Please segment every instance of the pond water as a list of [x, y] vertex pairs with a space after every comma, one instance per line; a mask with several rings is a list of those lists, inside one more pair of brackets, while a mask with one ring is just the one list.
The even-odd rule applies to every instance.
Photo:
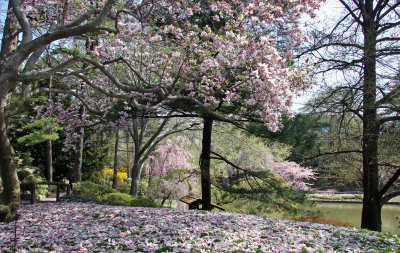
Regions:
[[[347, 222], [357, 227], [360, 227], [361, 223], [362, 204], [352, 203], [317, 203], [314, 207], [310, 208], [315, 211], [318, 210], [322, 212], [322, 216], [334, 219], [340, 221]], [[382, 209], [382, 232], [399, 233], [400, 235], [400, 231], [399, 222], [400, 220], [396, 219], [396, 216], [400, 216], [400, 206], [396, 205], [384, 205]]]

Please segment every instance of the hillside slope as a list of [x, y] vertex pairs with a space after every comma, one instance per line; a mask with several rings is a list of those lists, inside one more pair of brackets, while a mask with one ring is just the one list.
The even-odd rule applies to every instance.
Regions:
[[[218, 252], [366, 252], [370, 250], [393, 252], [400, 249], [400, 241], [397, 235], [371, 232], [363, 230], [302, 222], [272, 219], [256, 216], [217, 212], [114, 206], [101, 205], [92, 203], [67, 202], [55, 203], [23, 204], [20, 211], [21, 216], [17, 223], [17, 252], [31, 252], [35, 251], [46, 252], [64, 252], [68, 251], [91, 252], [99, 251], [104, 252]], [[12, 251], [14, 243], [14, 223], [0, 223], [0, 252]]]

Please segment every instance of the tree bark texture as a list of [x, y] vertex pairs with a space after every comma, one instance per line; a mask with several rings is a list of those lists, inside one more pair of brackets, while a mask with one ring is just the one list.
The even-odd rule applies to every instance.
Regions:
[[[116, 0], [108, 0], [105, 4], [103, 8], [93, 21], [84, 22], [74, 27], [67, 27], [57, 30], [50, 29], [43, 35], [35, 37], [31, 25], [24, 12], [20, 7], [20, 1], [10, 0], [7, 10], [9, 10], [4, 26], [1, 50], [0, 55], [0, 169], [4, 187], [1, 199], [6, 206], [0, 206], [0, 220], [12, 217], [16, 212], [18, 208], [20, 199], [19, 192], [19, 183], [14, 162], [14, 154], [6, 133], [7, 122], [6, 124], [7, 117], [23, 112], [31, 108], [30, 98], [31, 92], [29, 85], [33, 82], [45, 79], [51, 75], [51, 71], [41, 75], [32, 74], [34, 68], [41, 55], [52, 42], [62, 39], [81, 35], [99, 30], [102, 24], [110, 12]], [[6, 102], [21, 83], [22, 87], [22, 98], [13, 104], [8, 104], [6, 109]], [[21, 70], [28, 75], [21, 79]], [[81, 164], [82, 159], [82, 155], [77, 160], [77, 164]], [[78, 172], [75, 180], [81, 180], [81, 176]], [[21, 42], [17, 46], [17, 39]], [[82, 152], [83, 145], [79, 148]], [[17, 29], [21, 31], [16, 32]]]
[[175, 131], [170, 131], [166, 133], [162, 134], [161, 133], [169, 119], [168, 118], [164, 119], [162, 123], [158, 126], [155, 132], [151, 133], [150, 137], [145, 141], [145, 136], [148, 129], [148, 119], [141, 117], [139, 123], [136, 118], [132, 118], [132, 131], [129, 131], [133, 139], [134, 145], [134, 154], [132, 170], [131, 175], [132, 180], [130, 192], [131, 196], [137, 196], [139, 192], [139, 186], [141, 173], [143, 165], [152, 151], [153, 151], [160, 141], [165, 138], [171, 134]]
[[134, 163], [132, 170], [132, 180], [130, 192], [131, 195], [136, 197], [137, 195], [138, 197], [140, 178], [140, 176], [143, 165], [139, 160], [135, 158]]
[[203, 128], [202, 147], [202, 151], [200, 157], [201, 182], [202, 198], [202, 210], [211, 210], [211, 187], [210, 164], [211, 141], [212, 133], [213, 118], [208, 115], [203, 118], [204, 122]]
[[0, 222], [8, 221], [12, 220], [16, 213], [19, 207], [20, 201], [20, 193], [19, 182], [14, 161], [14, 152], [7, 136], [7, 128], [5, 115], [4, 110], [5, 102], [6, 98], [0, 98], [0, 172], [3, 184], [3, 190], [1, 195], [0, 210]]
[[117, 189], [117, 183], [118, 165], [118, 158], [119, 140], [119, 129], [117, 128], [115, 140], [115, 144], [114, 161], [114, 167], [113, 182], [112, 187], [113, 189]]
[[[82, 161], [83, 157], [84, 139], [84, 127], [80, 127], [78, 131], [79, 136], [80, 135], [79, 139], [77, 143], [77, 146], [74, 151], [75, 155], [74, 168], [73, 175], [74, 173], [74, 182], [81, 182], [82, 180]], [[84, 106], [81, 106], [80, 111], [80, 117], [83, 118], [84, 113], [85, 109]]]
[[0, 65], [0, 74], [2, 74], [4, 69], [4, 64], [1, 62], [5, 62], [10, 53], [16, 48], [17, 44], [17, 36], [14, 36], [17, 30], [17, 26], [15, 18], [12, 14], [11, 9], [11, 3], [9, 2], [7, 10], [8, 10], [7, 16], [5, 20], [3, 32], [2, 42], [1, 44]]
[[129, 141], [129, 132], [128, 129], [125, 133], [126, 141], [126, 165], [128, 176], [128, 178], [131, 178], [131, 170], [129, 169], [130, 167], [130, 158]]
[[[46, 143], [46, 149], [47, 167], [46, 165], [47, 171], [47, 178], [48, 182], [52, 182], [53, 181], [53, 177], [52, 154], [52, 142], [51, 140], [47, 140]], [[52, 76], [50, 76], [49, 81], [49, 88], [52, 88], [52, 80], [53, 80]], [[49, 99], [51, 99], [51, 93], [48, 94]], [[51, 186], [48, 187], [51, 188]]]
[[[5, 114], [5, 108], [8, 94], [5, 94], [9, 91], [1, 88], [0, 97], [0, 174], [2, 181], [2, 188], [3, 190], [0, 196], [0, 222], [11, 221], [17, 212], [20, 204], [20, 193], [19, 182], [14, 161], [14, 152], [7, 136], [7, 120]], [[8, 11], [4, 25], [0, 56], [0, 75], [2, 75], [4, 70], [5, 65], [4, 63], [12, 51], [16, 48], [17, 42], [17, 37], [12, 35], [16, 33], [17, 27], [16, 20], [10, 11]], [[0, 86], [4, 87], [9, 86], [5, 83], [1, 83]], [[7, 10], [11, 9], [11, 3], [9, 2]]]
[[363, 228], [377, 231], [381, 231], [381, 208], [380, 199], [378, 194], [379, 190], [378, 146], [379, 128], [377, 117], [376, 94], [376, 58], [376, 42], [377, 34], [373, 11], [373, 0], [367, 0], [365, 6], [363, 30], [364, 44], [365, 42], [363, 63], [364, 67], [363, 103], [363, 138], [362, 142], [363, 148], [363, 187], [364, 191], [361, 226]]
[[47, 167], [47, 178], [48, 182], [52, 182], [53, 180], [53, 174], [52, 157], [52, 142], [51, 140], [47, 140], [46, 143], [46, 147]]

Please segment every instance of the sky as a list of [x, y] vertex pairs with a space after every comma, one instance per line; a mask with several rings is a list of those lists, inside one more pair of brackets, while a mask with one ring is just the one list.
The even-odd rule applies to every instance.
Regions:
[[[321, 4], [321, 7], [316, 13], [317, 16], [313, 19], [306, 17], [303, 18], [303, 22], [309, 24], [310, 22], [315, 23], [318, 27], [318, 24], [325, 24], [328, 20], [328, 16], [333, 18], [337, 17], [340, 12], [341, 12], [342, 8], [341, 4], [336, 0], [326, 0], [325, 3]], [[303, 106], [307, 105], [306, 104], [312, 96], [318, 89], [318, 83], [309, 90], [305, 92], [293, 101], [292, 105], [292, 109], [297, 113], [301, 112]], [[308, 26], [303, 28], [308, 29]]]

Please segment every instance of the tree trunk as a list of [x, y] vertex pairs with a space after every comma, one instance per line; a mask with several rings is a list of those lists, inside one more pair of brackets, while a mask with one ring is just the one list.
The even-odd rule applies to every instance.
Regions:
[[3, 62], [7, 59], [10, 53], [16, 48], [17, 44], [17, 36], [14, 36], [17, 30], [18, 26], [15, 18], [11, 10], [11, 4], [10, 0], [8, 6], [7, 10], [7, 14], [4, 25], [3, 34], [1, 45], [0, 62], [0, 74], [2, 74], [4, 67], [5, 66]]
[[[52, 142], [51, 140], [47, 140], [46, 143], [46, 148], [47, 166], [47, 178], [48, 182], [52, 182], [53, 180], [53, 175], [52, 156]], [[49, 87], [51, 90], [52, 86], [52, 80], [53, 80], [52, 76], [50, 76], [49, 81]], [[51, 101], [51, 93], [49, 93], [48, 96]], [[51, 189], [51, 186], [49, 186], [49, 189]]]
[[0, 165], [0, 171], [1, 177], [3, 184], [3, 190], [1, 195], [0, 210], [0, 222], [8, 221], [12, 220], [18, 209], [20, 204], [20, 193], [19, 182], [14, 161], [14, 152], [7, 136], [7, 128], [4, 110], [4, 107], [6, 102], [6, 98], [0, 98]]
[[139, 187], [141, 170], [142, 170], [143, 164], [139, 161], [135, 159], [134, 162], [134, 164], [132, 170], [132, 179], [130, 193], [133, 196], [138, 196]]
[[[0, 195], [0, 222], [8, 221], [12, 220], [18, 210], [20, 203], [20, 193], [19, 182], [14, 161], [14, 152], [7, 136], [7, 121], [5, 117], [5, 109], [8, 90], [2, 90], [0, 97], [0, 174], [2, 181], [2, 192]], [[17, 36], [14, 36], [18, 27], [14, 16], [11, 10], [11, 3], [9, 0], [7, 11], [7, 15], [5, 20], [2, 39], [0, 57], [0, 75], [3, 73], [5, 64], [4, 63], [12, 51], [16, 48], [17, 42]], [[6, 84], [0, 83], [1, 86]]]
[[212, 132], [213, 118], [208, 115], [203, 118], [204, 122], [203, 131], [202, 147], [202, 151], [200, 157], [201, 182], [202, 194], [202, 210], [211, 210], [211, 189], [210, 166], [210, 162], [211, 140]]
[[[364, 113], [363, 129], [363, 189], [364, 191], [361, 226], [362, 228], [377, 231], [381, 231], [381, 200], [378, 195], [379, 189], [379, 173], [377, 160], [378, 144], [378, 131], [376, 128], [376, 121], [373, 120], [374, 114]], [[375, 111], [375, 117], [376, 115], [376, 109]]]
[[113, 182], [112, 187], [113, 189], [117, 189], [117, 183], [118, 165], [118, 158], [119, 140], [119, 129], [117, 128], [116, 134], [115, 145], [114, 162], [114, 167]]
[[[80, 136], [78, 141], [77, 146], [74, 150], [75, 155], [74, 168], [74, 173], [73, 171], [74, 177], [74, 182], [81, 182], [82, 180], [82, 161], [83, 157], [84, 139], [84, 127], [80, 126], [79, 129], [78, 133]], [[84, 114], [84, 106], [81, 106], [80, 113], [81, 120], [83, 118]]]
[[47, 140], [46, 143], [46, 148], [47, 166], [47, 178], [48, 182], [52, 182], [53, 180], [53, 174], [52, 157], [52, 142], [51, 140]]
[[170, 198], [168, 197], [164, 197], [161, 202], [161, 206], [164, 206], [165, 202]]
[[363, 31], [364, 35], [364, 66], [363, 109], [363, 166], [363, 187], [364, 191], [361, 226], [363, 228], [377, 231], [381, 231], [381, 208], [380, 199], [378, 195], [379, 189], [378, 147], [379, 127], [377, 119], [376, 96], [376, 40], [377, 36], [373, 11], [373, 0], [368, 0], [365, 7]]
[[129, 169], [130, 167], [130, 162], [129, 141], [129, 132], [130, 131], [126, 130], [126, 158], [127, 160], [126, 165], [128, 176], [128, 178], [131, 178], [131, 170]]

